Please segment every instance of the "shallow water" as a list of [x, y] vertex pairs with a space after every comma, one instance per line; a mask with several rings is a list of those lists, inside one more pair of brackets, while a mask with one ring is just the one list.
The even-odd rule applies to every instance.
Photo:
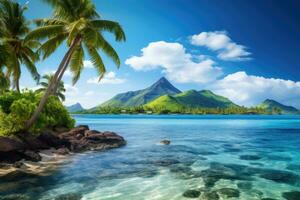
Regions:
[[[266, 198], [283, 199], [282, 193], [292, 191], [300, 191], [300, 116], [188, 116], [180, 115], [158, 116], [132, 115], [76, 115], [75, 118], [78, 124], [88, 124], [91, 129], [115, 131], [124, 137], [128, 143], [125, 147], [104, 152], [92, 152], [76, 155], [70, 158], [71, 160], [48, 176], [40, 177], [16, 177], [9, 180], [0, 180], [0, 195], [19, 194], [26, 195], [32, 199], [40, 199], [45, 200], [57, 198], [61, 195], [70, 193], [75, 199], [80, 196], [84, 199], [96, 200], [109, 199], [119, 200], [162, 199], [185, 199], [182, 194], [188, 190], [195, 190], [200, 192], [195, 195], [203, 199], [205, 194], [217, 193], [220, 199], [227, 199], [228, 192], [221, 192], [220, 188], [233, 188], [235, 193], [231, 199], [261, 199]], [[161, 139], [171, 139], [171, 145], [167, 146], [158, 144]]]

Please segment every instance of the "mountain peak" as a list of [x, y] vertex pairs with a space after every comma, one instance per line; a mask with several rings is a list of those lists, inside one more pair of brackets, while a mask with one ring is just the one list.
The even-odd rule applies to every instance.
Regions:
[[151, 89], [157, 88], [161, 88], [165, 90], [169, 90], [173, 92], [171, 93], [180, 93], [181, 91], [172, 85], [165, 77], [162, 77], [152, 85], [148, 88], [153, 88]]
[[285, 105], [278, 102], [274, 100], [270, 99], [267, 99], [262, 102], [262, 103], [258, 105], [258, 107], [263, 108], [269, 111], [271, 111], [275, 108], [279, 108], [283, 114], [290, 114], [299, 113], [299, 109], [298, 111], [295, 107]]

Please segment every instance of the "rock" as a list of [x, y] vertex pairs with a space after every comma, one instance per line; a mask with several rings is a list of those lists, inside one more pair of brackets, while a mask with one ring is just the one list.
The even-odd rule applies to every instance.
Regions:
[[282, 193], [282, 197], [286, 199], [287, 200], [299, 200], [300, 198], [300, 191], [289, 191], [291, 192], [286, 192]]
[[13, 194], [13, 195], [0, 196], [0, 200], [29, 200], [30, 198], [28, 196], [24, 195], [17, 194]]
[[196, 198], [200, 196], [201, 192], [197, 190], [188, 190], [184, 192], [183, 195], [184, 197], [189, 198]]
[[263, 198], [260, 200], [276, 200], [278, 199], [270, 198]]
[[27, 136], [29, 137], [25, 137], [22, 139], [26, 146], [26, 149], [37, 151], [36, 150], [48, 149], [52, 147], [48, 145], [48, 144], [33, 136]]
[[300, 181], [300, 177], [296, 174], [286, 171], [279, 170], [267, 169], [266, 170], [262, 170], [260, 173], [260, 177], [269, 180], [271, 180], [278, 183], [284, 183], [292, 185], [296, 185]]
[[62, 133], [70, 131], [71, 130], [65, 127], [56, 127], [55, 126], [54, 131], [59, 134]]
[[13, 139], [6, 137], [1, 137], [0, 135], [0, 152], [9, 152], [23, 150], [25, 149], [25, 147], [24, 143], [21, 142], [15, 139]]
[[54, 151], [54, 153], [58, 154], [59, 155], [66, 155], [70, 153], [69, 149], [63, 147], [61, 148], [60, 148]]
[[23, 162], [19, 161], [17, 163], [16, 161], [13, 165], [13, 167], [22, 169], [26, 169], [27, 168], [25, 164]]
[[239, 182], [237, 185], [238, 188], [244, 190], [248, 190], [252, 189], [252, 183], [250, 182]]
[[24, 157], [25, 159], [30, 161], [37, 162], [41, 160], [42, 159], [40, 155], [39, 154], [35, 152], [30, 150], [26, 150], [24, 153]]
[[68, 141], [63, 138], [60, 138], [53, 133], [49, 131], [47, 132], [45, 132], [38, 136], [37, 139], [51, 147], [58, 148], [62, 147], [63, 146], [68, 146], [70, 145]]
[[236, 197], [236, 198], [240, 196], [240, 191], [236, 189], [232, 188], [222, 188], [218, 190], [217, 191], [219, 195], [224, 197], [227, 198], [231, 198]]
[[259, 160], [262, 158], [260, 156], [256, 155], [241, 155], [239, 158], [242, 160]]
[[12, 163], [22, 160], [24, 156], [19, 152], [15, 151], [10, 151], [12, 152], [0, 152], [0, 164], [1, 162], [6, 163]]
[[165, 145], [170, 145], [171, 141], [169, 140], [163, 140], [159, 142], [162, 144]]
[[211, 191], [213, 192], [205, 192], [201, 194], [200, 199], [201, 200], [219, 200], [219, 196], [216, 191]]
[[81, 200], [82, 196], [81, 194], [75, 193], [70, 193], [66, 194], [60, 195], [55, 198], [55, 200]]
[[101, 134], [101, 132], [94, 130], [86, 130], [84, 134], [85, 137], [89, 137], [88, 136], [97, 134]]

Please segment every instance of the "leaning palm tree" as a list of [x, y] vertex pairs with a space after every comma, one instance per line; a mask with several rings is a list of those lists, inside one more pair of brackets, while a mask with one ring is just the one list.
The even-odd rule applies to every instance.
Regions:
[[[41, 88], [36, 91], [39, 92], [45, 92], [49, 86], [54, 76], [53, 74], [46, 74], [48, 75], [44, 75], [43, 78], [45, 81], [40, 82], [39, 85], [42, 86]], [[58, 86], [56, 92], [53, 94], [56, 96], [62, 101], [65, 101], [65, 96], [64, 94], [66, 90], [64, 86], [63, 80], [62, 82], [61, 80], [58, 84]]]
[[37, 119], [47, 101], [48, 97], [56, 91], [59, 82], [62, 78], [69, 65], [73, 76], [73, 84], [75, 84], [79, 78], [84, 66], [83, 63], [86, 51], [89, 55], [91, 60], [99, 75], [99, 82], [107, 70], [97, 50], [101, 50], [111, 58], [119, 68], [120, 64], [120, 60], [116, 52], [110, 44], [106, 40], [103, 35], [104, 30], [114, 34], [116, 41], [125, 41], [125, 34], [121, 27], [117, 22], [100, 19], [95, 7], [91, 0], [43, 0], [53, 7], [53, 17], [49, 19], [44, 19], [36, 20], [36, 22], [39, 27], [31, 32], [27, 37], [28, 40], [33, 39], [46, 40], [42, 45], [39, 50], [45, 59], [50, 55], [65, 41], [69, 47], [54, 75], [53, 79], [32, 116], [25, 125], [25, 129], [29, 129]]
[[38, 82], [40, 76], [39, 75], [36, 68], [35, 63], [39, 58], [39, 56], [33, 49], [39, 46], [39, 42], [36, 40], [24, 40], [24, 38], [29, 31], [29, 24], [26, 20], [24, 16], [24, 12], [27, 8], [26, 6], [22, 6], [16, 2], [9, 0], [0, 0], [0, 38], [3, 45], [7, 47], [8, 54], [8, 58], [6, 60], [5, 65], [7, 69], [7, 75], [12, 77], [12, 81], [15, 87], [18, 92], [20, 91], [19, 81], [21, 74], [21, 65], [25, 66], [31, 74], [34, 79]]

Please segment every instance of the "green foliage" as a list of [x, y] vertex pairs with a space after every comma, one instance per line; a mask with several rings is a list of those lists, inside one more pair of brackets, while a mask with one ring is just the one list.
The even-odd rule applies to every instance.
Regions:
[[73, 85], [77, 82], [84, 67], [83, 61], [87, 52], [93, 65], [99, 74], [100, 80], [106, 72], [106, 69], [98, 50], [102, 50], [119, 68], [120, 64], [120, 60], [119, 57], [114, 49], [104, 37], [104, 31], [111, 33], [115, 36], [115, 41], [125, 41], [125, 34], [121, 26], [117, 22], [105, 20], [102, 20], [96, 10], [95, 6], [91, 0], [67, 0], [61, 1], [45, 0], [53, 9], [53, 16], [50, 18], [39, 19], [35, 20], [38, 27], [27, 35], [26, 40], [36, 39], [44, 41], [38, 51], [40, 52], [44, 59], [51, 55], [65, 40], [70, 48], [74, 44], [76, 44], [71, 52], [72, 54], [69, 63], [71, 72], [73, 73]]
[[[42, 86], [41, 88], [36, 91], [41, 92], [45, 92], [49, 86], [54, 76], [53, 74], [48, 74], [43, 76], [44, 81], [40, 82], [39, 85]], [[63, 81], [59, 81], [58, 85], [57, 90], [56, 90], [54, 95], [58, 97], [61, 101], [65, 101], [65, 97], [64, 92], [65, 94], [66, 90], [64, 86], [64, 82]]]
[[263, 108], [269, 111], [274, 113], [291, 114], [299, 114], [300, 112], [300, 111], [295, 108], [291, 106], [287, 106], [279, 103], [279, 102], [270, 99], [266, 99], [266, 100], [262, 102], [262, 103], [258, 105], [258, 107]]
[[[28, 119], [32, 114], [36, 108], [38, 104], [42, 94], [38, 92], [26, 91], [18, 93], [11, 91], [0, 95], [0, 135], [12, 135], [20, 133], [24, 127], [24, 125]], [[45, 129], [50, 129], [56, 127], [60, 127], [73, 128], [75, 121], [71, 117], [68, 112], [56, 96], [51, 96], [48, 100], [46, 105], [43, 110], [39, 118], [29, 131], [33, 133], [38, 133]]]
[[[6, 73], [7, 77], [12, 77], [12, 81], [15, 87], [18, 91], [20, 90], [19, 85], [19, 80], [21, 75], [21, 71], [22, 66], [26, 67], [29, 72], [34, 79], [38, 82], [40, 77], [35, 65], [35, 61], [39, 60], [39, 54], [33, 50], [40, 45], [39, 42], [33, 39], [27, 40], [23, 40], [29, 31], [29, 23], [26, 19], [24, 15], [25, 10], [27, 10], [27, 6], [22, 6], [17, 2], [9, 0], [1, 0], [0, 3], [0, 43], [2, 47], [0, 49], [0, 53], [6, 53], [5, 60], [0, 58], [0, 67], [6, 66]], [[0, 84], [7, 84], [1, 81]]]
[[180, 106], [176, 107], [176, 106], [172, 107], [172, 106], [168, 107], [154, 106], [150, 107], [146, 106], [126, 107], [112, 107], [109, 106], [105, 107], [97, 107], [96, 109], [80, 111], [75, 113], [80, 114], [195, 114], [199, 115], [212, 114], [219, 114], [223, 115], [234, 114], [280, 114], [277, 109], [277, 111], [275, 112], [271, 112], [265, 109], [257, 107], [248, 108], [244, 107], [240, 107], [218, 108], [203, 108], [199, 107], [195, 108]]

